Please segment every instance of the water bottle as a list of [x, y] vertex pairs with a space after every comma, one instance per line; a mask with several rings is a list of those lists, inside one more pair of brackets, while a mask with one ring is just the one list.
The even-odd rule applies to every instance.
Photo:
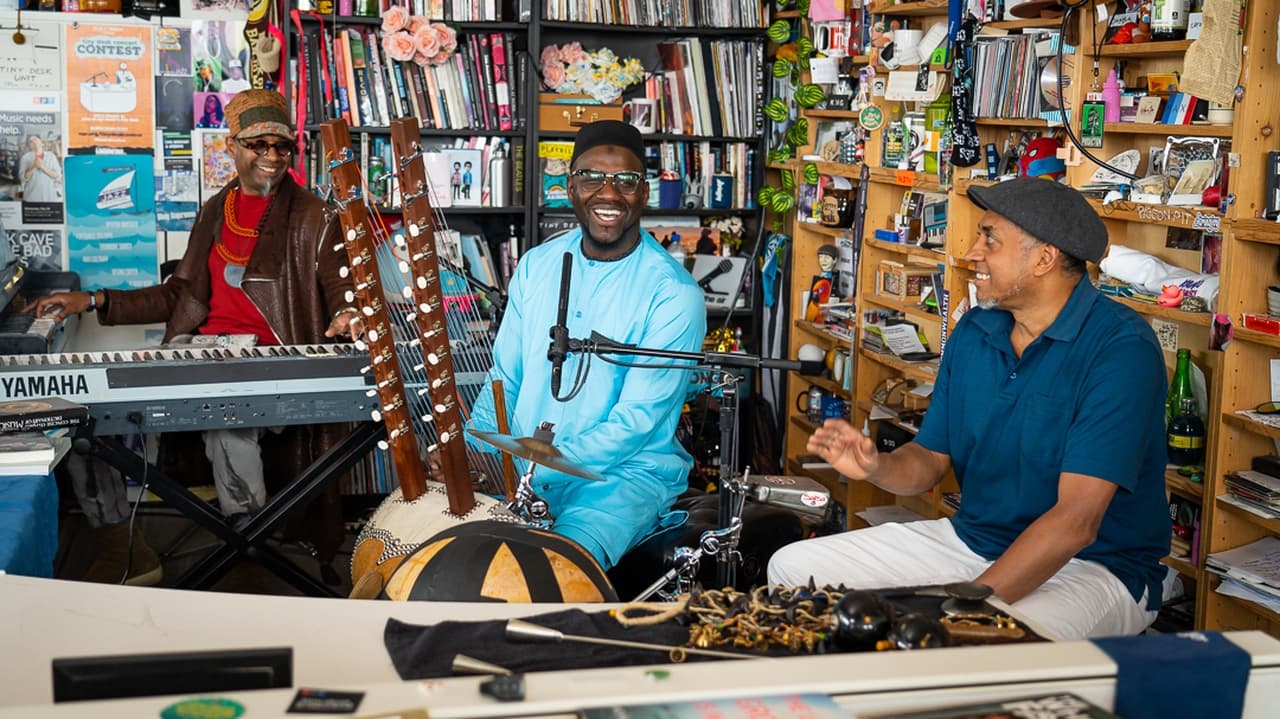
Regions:
[[505, 146], [501, 146], [496, 149], [489, 166], [490, 190], [490, 207], [504, 207], [510, 204], [510, 159], [506, 156]]

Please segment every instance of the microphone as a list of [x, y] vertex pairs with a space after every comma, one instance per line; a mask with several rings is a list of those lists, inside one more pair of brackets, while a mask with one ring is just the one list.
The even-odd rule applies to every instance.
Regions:
[[559, 300], [556, 323], [550, 330], [551, 341], [547, 355], [552, 364], [551, 377], [551, 391], [554, 399], [559, 399], [562, 375], [562, 367], [568, 353], [569, 341], [567, 323], [568, 303], [570, 287], [570, 280], [573, 254], [566, 251], [563, 256], [563, 261], [559, 292]]
[[719, 294], [728, 294], [723, 292], [717, 292], [711, 289], [711, 282], [720, 276], [732, 270], [733, 264], [731, 260], [726, 258], [721, 260], [718, 265], [697, 281], [698, 286], [706, 293]]

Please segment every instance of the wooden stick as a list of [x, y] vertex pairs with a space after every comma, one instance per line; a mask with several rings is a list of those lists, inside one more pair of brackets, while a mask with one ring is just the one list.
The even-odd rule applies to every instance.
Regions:
[[[502, 434], [510, 434], [507, 415], [504, 390], [502, 381], [495, 378], [492, 382], [492, 387], [497, 429]], [[508, 502], [514, 501], [516, 483], [515, 468], [512, 455], [506, 452], [501, 452], [504, 484], [506, 491], [506, 498]]]

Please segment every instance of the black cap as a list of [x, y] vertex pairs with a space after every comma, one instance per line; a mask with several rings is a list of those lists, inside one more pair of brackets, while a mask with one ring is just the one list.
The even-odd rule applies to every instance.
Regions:
[[571, 168], [580, 155], [595, 147], [608, 145], [617, 146], [630, 151], [643, 166], [644, 162], [644, 148], [642, 136], [637, 128], [625, 122], [614, 120], [599, 120], [582, 127], [577, 135], [570, 163]]
[[1107, 228], [1092, 207], [1078, 191], [1067, 185], [1041, 178], [1018, 178], [990, 186], [969, 186], [968, 197], [980, 208], [999, 214], [1040, 241], [1053, 245], [1075, 258], [1096, 263], [1103, 258], [1108, 242]]

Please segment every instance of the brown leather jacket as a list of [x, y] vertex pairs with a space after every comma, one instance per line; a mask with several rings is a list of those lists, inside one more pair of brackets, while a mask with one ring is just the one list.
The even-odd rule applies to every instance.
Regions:
[[[247, 264], [242, 287], [248, 297], [260, 310], [281, 344], [325, 343], [324, 332], [338, 310], [350, 304], [343, 297], [352, 287], [351, 280], [338, 274], [348, 260], [341, 243], [339, 222], [322, 201], [286, 177], [268, 211], [257, 244]], [[224, 196], [239, 183], [235, 180], [205, 204], [195, 221], [186, 252], [172, 276], [161, 285], [135, 290], [107, 290], [107, 311], [99, 314], [99, 321], [106, 325], [166, 322], [164, 342], [179, 334], [195, 333], [208, 317], [210, 290], [208, 256], [222, 230]]]
[[[338, 273], [348, 260], [341, 243], [340, 222], [321, 200], [286, 176], [269, 208], [259, 238], [247, 265], [241, 288], [260, 311], [281, 344], [327, 343], [324, 333], [337, 311], [350, 305], [344, 295], [353, 288], [351, 281]], [[107, 290], [107, 309], [98, 316], [102, 325], [166, 322], [164, 342], [179, 334], [195, 334], [208, 316], [211, 289], [208, 256], [222, 230], [224, 197], [239, 181], [234, 181], [204, 204], [194, 224], [186, 251], [173, 275], [160, 285], [136, 290]], [[263, 443], [268, 491], [280, 489], [279, 479], [296, 477], [314, 460], [349, 434], [349, 425], [291, 425], [279, 438], [264, 436]], [[290, 534], [312, 541], [322, 562], [331, 560], [343, 537], [342, 516], [337, 487], [333, 484], [308, 507], [305, 516], [291, 518]]]

